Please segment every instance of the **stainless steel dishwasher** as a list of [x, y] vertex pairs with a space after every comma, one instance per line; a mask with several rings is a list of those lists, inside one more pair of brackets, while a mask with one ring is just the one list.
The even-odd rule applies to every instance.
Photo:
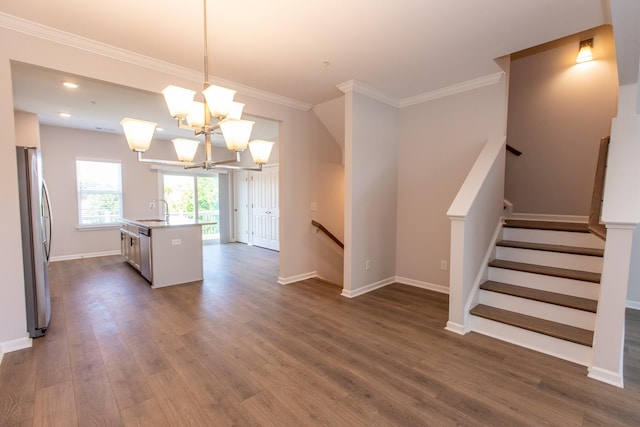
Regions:
[[139, 230], [140, 254], [141, 255], [140, 266], [140, 271], [142, 276], [152, 284], [152, 272], [151, 249], [151, 230], [148, 228], [140, 227]]

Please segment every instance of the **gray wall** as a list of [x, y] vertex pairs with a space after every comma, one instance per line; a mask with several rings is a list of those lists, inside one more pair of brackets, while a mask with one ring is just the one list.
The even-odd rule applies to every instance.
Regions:
[[435, 285], [446, 289], [449, 284], [449, 271], [440, 270], [440, 260], [449, 261], [450, 253], [450, 222], [447, 211], [481, 150], [490, 136], [504, 136], [506, 108], [506, 81], [504, 77], [500, 83], [402, 109], [399, 115], [398, 172], [397, 273], [399, 277], [412, 279], [426, 286]]
[[[618, 87], [611, 27], [604, 26], [585, 34], [572, 36], [513, 56], [510, 78], [507, 143], [524, 153], [521, 157], [507, 156], [505, 197], [514, 204], [515, 213], [587, 216], [589, 211], [600, 139], [610, 134], [611, 119], [616, 115]], [[594, 62], [575, 64], [579, 41], [594, 33]]]

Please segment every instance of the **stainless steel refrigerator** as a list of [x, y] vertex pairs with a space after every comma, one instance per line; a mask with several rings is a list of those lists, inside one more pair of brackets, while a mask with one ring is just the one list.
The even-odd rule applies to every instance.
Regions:
[[17, 147], [17, 158], [20, 204], [21, 227], [25, 286], [27, 321], [29, 336], [33, 338], [45, 335], [51, 316], [51, 310], [49, 290], [48, 267], [51, 244], [51, 231], [52, 221], [48, 195], [42, 175], [41, 155], [38, 149], [29, 147]]

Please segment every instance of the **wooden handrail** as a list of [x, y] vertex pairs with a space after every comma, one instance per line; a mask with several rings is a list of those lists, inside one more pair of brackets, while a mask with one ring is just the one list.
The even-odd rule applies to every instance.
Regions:
[[312, 220], [311, 223], [313, 226], [317, 227], [317, 229], [323, 232], [332, 240], [339, 246], [344, 249], [344, 244], [327, 229], [321, 224], [314, 220]]
[[604, 240], [606, 236], [606, 228], [600, 221], [604, 189], [608, 152], [610, 137], [605, 137], [601, 139], [600, 144], [592, 197], [589, 219], [589, 230], [594, 234]]
[[506, 147], [507, 151], [517, 156], [523, 155], [522, 154], [522, 152], [513, 147], [508, 144], [506, 144]]

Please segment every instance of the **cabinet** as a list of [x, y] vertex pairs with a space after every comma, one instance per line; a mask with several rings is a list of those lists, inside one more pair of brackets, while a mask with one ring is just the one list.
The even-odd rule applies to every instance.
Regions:
[[[199, 281], [203, 281], [202, 232], [202, 224], [191, 219], [180, 221], [174, 218], [172, 223], [162, 220], [130, 220], [122, 218], [120, 231], [121, 235], [121, 253], [130, 264], [155, 288]], [[208, 225], [213, 223], [203, 223]]]
[[138, 227], [127, 225], [120, 228], [121, 237], [121, 253], [132, 266], [138, 270], [140, 270], [141, 253], [140, 250], [140, 240]]

